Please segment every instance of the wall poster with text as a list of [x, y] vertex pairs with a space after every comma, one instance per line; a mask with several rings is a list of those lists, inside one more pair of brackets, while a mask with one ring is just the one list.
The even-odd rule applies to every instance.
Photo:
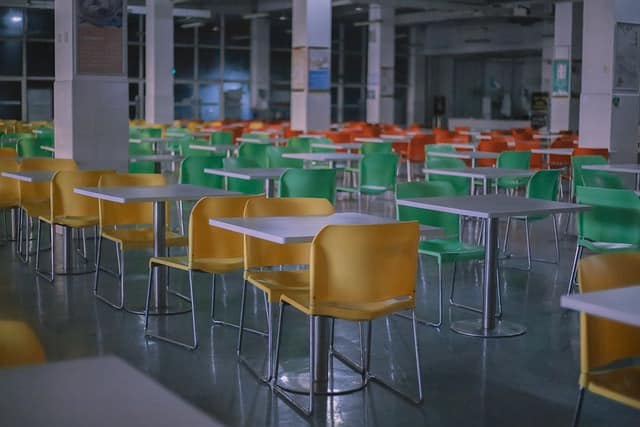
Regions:
[[125, 28], [123, 24], [126, 11], [126, 0], [76, 0], [76, 23], [77, 27], [76, 50], [76, 69], [78, 74], [93, 75], [125, 75], [124, 45], [125, 39]]

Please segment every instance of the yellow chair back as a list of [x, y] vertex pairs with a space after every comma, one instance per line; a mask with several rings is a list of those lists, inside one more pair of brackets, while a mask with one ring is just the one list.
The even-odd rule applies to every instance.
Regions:
[[74, 187], [97, 187], [101, 176], [108, 174], [114, 174], [116, 170], [97, 170], [93, 171], [60, 171], [55, 174], [50, 184], [51, 215], [50, 219], [54, 221], [56, 218], [65, 217], [93, 217], [98, 218], [99, 214], [99, 203], [97, 199], [84, 196], [74, 193]]
[[316, 236], [311, 244], [310, 269], [310, 311], [314, 314], [314, 304], [323, 304], [325, 312], [316, 314], [331, 316], [336, 314], [326, 311], [327, 303], [354, 304], [373, 304], [394, 299], [414, 302], [418, 257], [419, 226], [417, 221], [383, 224], [361, 225], [330, 225], [323, 228]]
[[[5, 178], [0, 175], [0, 206], [7, 204], [11, 205], [19, 203], [19, 182], [13, 179]], [[0, 159], [0, 172], [17, 172], [19, 169], [19, 164], [16, 160], [4, 159]]]
[[[278, 244], [245, 235], [244, 240], [244, 249], [245, 269], [268, 266], [305, 264], [309, 263], [310, 243]], [[244, 212], [244, 217], [287, 216], [297, 216], [330, 215], [334, 213], [334, 208], [328, 200], [316, 198], [257, 198], [247, 201]]]
[[[71, 159], [37, 158], [24, 158], [20, 165], [20, 171], [64, 171], [77, 170], [77, 165], [75, 161]], [[50, 182], [29, 183], [20, 181], [19, 183], [20, 201], [45, 201], [49, 199], [50, 191]]]
[[[100, 228], [121, 225], [148, 225], [153, 224], [153, 202], [145, 202], [118, 203], [100, 200], [99, 205]], [[166, 179], [160, 174], [128, 174], [115, 174], [103, 175], [99, 181], [99, 186], [107, 187], [120, 186], [159, 186], [166, 185]], [[166, 222], [169, 223], [168, 208], [170, 208], [167, 203], [167, 218]]]
[[[580, 313], [581, 366], [580, 384], [585, 385], [587, 381], [587, 375], [592, 370], [617, 360], [640, 355], [640, 328], [601, 318]], [[587, 292], [607, 290], [636, 284], [640, 284], [640, 252], [630, 252], [595, 255], [580, 260], [578, 273], [581, 292]]]
[[0, 158], [14, 158], [18, 157], [17, 151], [13, 148], [6, 147], [2, 147], [1, 149], [0, 147]]
[[31, 364], [44, 363], [46, 360], [44, 351], [38, 338], [30, 327], [23, 322], [10, 320], [0, 320], [0, 368]]

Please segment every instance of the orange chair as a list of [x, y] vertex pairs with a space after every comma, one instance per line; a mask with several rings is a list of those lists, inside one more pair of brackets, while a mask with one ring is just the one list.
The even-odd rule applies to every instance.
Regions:
[[5, 147], [1, 148], [0, 149], [0, 158], [14, 158], [18, 157], [17, 151], [13, 148]]
[[[507, 142], [504, 138], [498, 137], [494, 137], [490, 140], [481, 140], [477, 147], [477, 151], [491, 152], [500, 153], [508, 150], [508, 146]], [[477, 159], [476, 164], [479, 167], [491, 167], [495, 166], [496, 160], [494, 159]]]
[[593, 148], [575, 147], [573, 153], [574, 156], [581, 155], [598, 155], [602, 156], [607, 159], [608, 159], [609, 155], [609, 150], [606, 148]]
[[407, 177], [408, 181], [412, 181], [411, 167], [411, 163], [415, 163], [424, 164], [425, 160], [425, 145], [435, 144], [435, 139], [433, 135], [421, 134], [416, 134], [411, 139], [401, 154], [403, 159], [406, 161], [407, 169]]
[[432, 131], [436, 143], [444, 143], [451, 142], [453, 135], [449, 130], [445, 129], [438, 128], [434, 128]]
[[[529, 150], [540, 148], [540, 141], [532, 140], [519, 140], [516, 138], [514, 151], [519, 151], [531, 151]], [[543, 154], [532, 154], [530, 162], [530, 169], [543, 169]]]
[[[567, 168], [570, 170], [571, 163], [571, 159], [569, 156], [549, 155], [549, 167], [553, 169], [562, 169]], [[573, 141], [569, 138], [563, 137], [559, 137], [551, 144], [550, 148], [574, 148]]]

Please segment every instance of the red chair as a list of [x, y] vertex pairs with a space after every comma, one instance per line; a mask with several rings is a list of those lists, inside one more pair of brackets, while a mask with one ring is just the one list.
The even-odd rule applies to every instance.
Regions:
[[446, 129], [437, 128], [433, 128], [433, 134], [436, 143], [450, 143], [454, 135], [453, 133]]
[[406, 162], [407, 170], [407, 177], [408, 181], [412, 181], [411, 167], [411, 163], [418, 163], [422, 166], [425, 162], [425, 146], [431, 144], [435, 144], [435, 139], [433, 135], [421, 134], [417, 134], [412, 137], [408, 144], [407, 144], [402, 157]]
[[[508, 150], [508, 145], [507, 141], [503, 138], [498, 137], [494, 137], [490, 140], [481, 140], [477, 147], [477, 151], [490, 152], [500, 153]], [[479, 167], [491, 167], [495, 166], [496, 159], [477, 159], [476, 164]]]
[[[514, 151], [531, 151], [529, 150], [540, 148], [540, 141], [532, 140], [520, 140], [516, 139]], [[530, 163], [530, 169], [538, 170], [543, 168], [543, 154], [531, 154]]]
[[607, 148], [593, 148], [577, 147], [573, 149], [573, 154], [574, 156], [581, 155], [599, 155], [605, 157], [607, 160], [609, 157], [609, 152]]

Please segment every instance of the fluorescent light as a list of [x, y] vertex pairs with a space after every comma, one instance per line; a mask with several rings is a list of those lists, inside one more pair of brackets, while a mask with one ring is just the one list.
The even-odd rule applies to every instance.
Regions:
[[12, 16], [11, 19], [12, 22], [17, 23], [22, 22], [22, 16], [18, 15], [14, 15], [16, 16]]
[[181, 28], [194, 28], [201, 27], [205, 24], [202, 22], [189, 22], [191, 23], [186, 23], [181, 25]]
[[261, 12], [263, 13], [258, 13], [246, 14], [241, 17], [244, 19], [251, 19], [264, 18], [269, 17], [269, 14], [265, 12]]

